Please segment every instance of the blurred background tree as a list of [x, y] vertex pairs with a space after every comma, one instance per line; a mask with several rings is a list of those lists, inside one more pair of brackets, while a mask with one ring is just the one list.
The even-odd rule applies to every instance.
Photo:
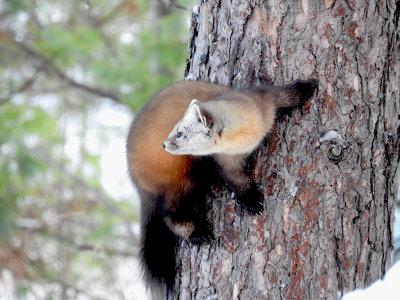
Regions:
[[164, 85], [183, 78], [186, 57], [190, 12], [187, 8], [194, 3], [188, 0], [163, 2], [142, 0], [93, 0], [87, 1], [37, 0], [5, 0], [0, 3], [0, 299], [143, 299], [144, 292], [137, 278], [136, 246], [138, 230], [138, 203], [131, 188], [125, 167], [124, 140], [132, 116], [154, 92]]

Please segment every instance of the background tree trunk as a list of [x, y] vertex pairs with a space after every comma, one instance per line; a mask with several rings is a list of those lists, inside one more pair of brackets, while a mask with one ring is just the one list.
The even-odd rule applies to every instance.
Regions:
[[398, 189], [396, 171], [399, 158], [399, 121], [400, 110], [399, 1], [341, 1], [337, 0], [269, 1], [207, 1], [199, 0], [193, 13], [186, 78], [203, 80], [237, 86], [251, 86], [271, 83], [282, 84], [298, 78], [319, 78], [320, 86], [318, 96], [290, 114], [278, 117], [277, 123], [259, 151], [254, 154], [253, 174], [265, 196], [265, 209], [262, 215], [253, 217], [244, 212], [240, 214], [226, 187], [218, 187], [210, 202], [216, 240], [209, 246], [196, 247], [183, 241], [178, 251], [180, 267], [174, 299], [336, 299], [338, 294], [367, 285], [381, 277], [390, 264], [394, 199]]

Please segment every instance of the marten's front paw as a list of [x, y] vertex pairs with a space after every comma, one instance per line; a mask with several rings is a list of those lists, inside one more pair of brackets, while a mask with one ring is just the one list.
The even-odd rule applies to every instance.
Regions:
[[247, 190], [242, 194], [237, 195], [237, 201], [240, 205], [240, 206], [246, 208], [249, 213], [253, 215], [260, 214], [263, 210], [263, 200], [264, 200], [263, 196], [255, 184], [252, 184], [251, 189]]
[[202, 221], [201, 223], [197, 222], [195, 225], [195, 228], [189, 237], [189, 239], [191, 243], [199, 245], [205, 243], [210, 243], [214, 238], [213, 227], [211, 223], [207, 221]]

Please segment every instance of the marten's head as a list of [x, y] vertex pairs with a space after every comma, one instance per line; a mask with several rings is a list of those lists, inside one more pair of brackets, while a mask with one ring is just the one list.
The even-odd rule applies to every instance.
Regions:
[[214, 153], [215, 143], [214, 136], [215, 130], [211, 116], [205, 109], [200, 107], [201, 103], [197, 100], [193, 99], [183, 117], [174, 127], [163, 145], [166, 151], [176, 155], [208, 155]]

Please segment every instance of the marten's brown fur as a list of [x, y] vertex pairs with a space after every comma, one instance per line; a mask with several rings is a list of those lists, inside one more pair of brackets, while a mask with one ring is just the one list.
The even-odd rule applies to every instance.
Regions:
[[[249, 213], [258, 213], [262, 208], [262, 198], [255, 184], [244, 171], [244, 161], [272, 127], [276, 110], [280, 108], [300, 105], [310, 98], [317, 86], [317, 81], [313, 79], [306, 81], [299, 81], [283, 86], [271, 86], [252, 89], [240, 89], [196, 81], [175, 83], [163, 89], [150, 100], [136, 117], [131, 127], [127, 144], [127, 155], [130, 175], [140, 194], [142, 209], [142, 228], [141, 247], [142, 263], [148, 276], [147, 281], [154, 279], [167, 285], [168, 289], [172, 288], [175, 277], [175, 248], [178, 236], [197, 244], [211, 241], [213, 237], [212, 226], [206, 219], [205, 195], [215, 179], [216, 169], [233, 190], [239, 203], [248, 209]], [[175, 149], [182, 134], [176, 128], [185, 126], [185, 113], [193, 99], [197, 99], [199, 118], [210, 129], [207, 134], [218, 147], [207, 156], [200, 156], [195, 152], [188, 155], [174, 155], [163, 149], [164, 143], [172, 143]], [[246, 140], [253, 144], [246, 146]]]
[[163, 143], [174, 126], [182, 117], [193, 97], [201, 101], [211, 99], [222, 94], [231, 91], [226, 86], [214, 85], [208, 83], [191, 81], [193, 82], [181, 82], [173, 84], [162, 90], [147, 103], [136, 117], [131, 129], [128, 140], [128, 152], [129, 170], [136, 183], [148, 192], [156, 194], [162, 194], [165, 198], [165, 205], [169, 208], [173, 209], [177, 206], [175, 194], [186, 194], [192, 189], [192, 180], [190, 176], [190, 167], [194, 158], [191, 156], [183, 156], [173, 155], [169, 153], [162, 148]]

